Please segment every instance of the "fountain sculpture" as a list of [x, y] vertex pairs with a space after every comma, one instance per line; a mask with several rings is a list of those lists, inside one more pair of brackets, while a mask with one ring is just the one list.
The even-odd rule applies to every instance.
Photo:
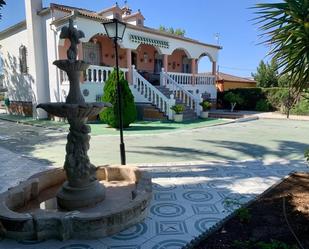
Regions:
[[124, 166], [107, 166], [95, 167], [90, 161], [87, 152], [89, 150], [90, 126], [86, 124], [88, 117], [96, 115], [106, 106], [110, 105], [106, 103], [86, 103], [80, 91], [80, 73], [88, 68], [89, 64], [77, 59], [77, 47], [80, 38], [84, 37], [84, 33], [74, 28], [72, 19], [67, 27], [63, 27], [60, 37], [70, 39], [71, 45], [67, 52], [67, 60], [58, 60], [54, 62], [57, 67], [67, 73], [70, 83], [70, 89], [65, 103], [49, 103], [39, 104], [36, 108], [42, 108], [50, 114], [59, 117], [67, 118], [70, 125], [70, 130], [67, 138], [66, 153], [64, 169], [57, 168], [36, 174], [0, 195], [0, 236], [21, 240], [27, 239], [38, 240], [54, 238], [62, 239], [77, 238], [83, 238], [88, 239], [101, 237], [118, 232], [144, 219], [152, 196], [151, 185], [151, 179], [148, 174], [134, 167]]
[[87, 154], [89, 148], [90, 132], [90, 126], [86, 124], [87, 117], [98, 115], [102, 110], [106, 104], [102, 103], [86, 103], [80, 91], [80, 73], [86, 70], [90, 65], [82, 61], [77, 61], [77, 46], [80, 38], [84, 37], [84, 33], [75, 29], [71, 19], [68, 27], [63, 27], [60, 38], [64, 39], [67, 38], [72, 42], [67, 52], [68, 60], [58, 60], [54, 62], [56, 66], [67, 73], [70, 83], [70, 87], [68, 95], [66, 99], [66, 103], [55, 103], [39, 104], [36, 108], [42, 108], [50, 114], [55, 116], [67, 118], [70, 125], [70, 131], [67, 137], [66, 156], [64, 166], [68, 180], [62, 187], [61, 191], [57, 195], [58, 205], [62, 208], [68, 210], [73, 210], [84, 207], [91, 206], [103, 200], [105, 196], [104, 186], [98, 182], [95, 176], [96, 172], [95, 166], [91, 164]]

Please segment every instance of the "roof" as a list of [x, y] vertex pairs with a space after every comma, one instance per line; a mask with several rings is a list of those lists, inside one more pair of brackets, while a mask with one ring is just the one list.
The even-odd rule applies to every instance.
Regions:
[[[50, 12], [51, 9], [56, 9], [69, 13], [75, 12], [76, 15], [82, 16], [99, 21], [107, 22], [111, 20], [108, 19], [103, 17], [98, 13], [97, 12], [82, 8], [75, 7], [64, 5], [59, 4], [51, 3], [49, 8], [44, 8], [40, 11], [37, 13], [40, 15], [44, 15]], [[130, 24], [127, 23], [127, 27], [128, 27], [132, 29], [143, 31], [149, 33], [160, 35], [177, 39], [198, 44], [200, 45], [212, 47], [218, 49], [222, 49], [222, 47], [217, 45], [209, 44], [201, 42], [197, 40], [169, 33], [165, 31], [160, 31], [160, 30], [144, 26], [137, 26]], [[13, 29], [15, 30], [17, 25], [20, 29], [20, 25], [22, 24], [25, 26], [26, 21], [22, 22], [12, 26], [5, 30], [0, 32], [0, 37], [4, 35], [7, 31]], [[55, 20], [54, 23], [58, 21], [63, 21], [67, 19], [69, 17], [64, 17], [59, 20]], [[110, 8], [114, 8], [116, 6], [114, 6]], [[102, 10], [105, 11], [107, 10]]]
[[[150, 33], [162, 35], [170, 37], [177, 39], [191, 42], [196, 43], [201, 45], [213, 47], [218, 49], [222, 49], [222, 47], [217, 45], [203, 43], [197, 40], [173, 34], [167, 32], [144, 26], [137, 26], [129, 24], [127, 24], [127, 26], [133, 29], [139, 30]], [[55, 8], [68, 12], [70, 12], [75, 11], [78, 15], [87, 17], [93, 19], [104, 21], [110, 21], [109, 19], [105, 18], [104, 18], [96, 12], [84, 9], [73, 7], [57, 4], [50, 4]]]
[[24, 21], [26, 20], [22, 21], [14, 25], [9, 27], [6, 29], [1, 31], [0, 34], [0, 39], [3, 39], [9, 36], [13, 33], [17, 31], [23, 30], [26, 29], [26, 21]]
[[217, 75], [218, 78], [217, 81], [228, 82], [232, 82], [249, 83], [256, 83], [256, 81], [248, 78], [242, 77], [237, 76], [229, 74], [219, 72]]
[[123, 20], [129, 19], [134, 17], [139, 16], [143, 18], [145, 20], [144, 16], [141, 14], [142, 13], [138, 11], [138, 12], [133, 13], [129, 15], [123, 17]]

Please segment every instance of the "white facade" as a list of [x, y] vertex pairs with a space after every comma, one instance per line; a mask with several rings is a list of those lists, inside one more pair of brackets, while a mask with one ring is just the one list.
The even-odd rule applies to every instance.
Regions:
[[[68, 85], [62, 72], [51, 63], [60, 58], [59, 51], [65, 44], [64, 40], [60, 40], [59, 37], [62, 27], [68, 25], [69, 18], [73, 19], [75, 27], [85, 33], [85, 38], [81, 39], [82, 42], [88, 42], [96, 35], [106, 35], [102, 23], [106, 17], [114, 17], [113, 13], [110, 9], [106, 12], [99, 14], [65, 6], [52, 4], [50, 8], [42, 9], [42, 0], [25, 0], [26, 10], [26, 22], [20, 24], [10, 28], [0, 33], [0, 41], [5, 80], [5, 84], [9, 90], [8, 95], [11, 100], [20, 101], [32, 102], [35, 110], [35, 106], [39, 103], [64, 101], [68, 91]], [[150, 100], [133, 89], [134, 79], [132, 77], [138, 73], [133, 74], [131, 62], [131, 51], [135, 51], [143, 42], [136, 41], [131, 37], [141, 37], [147, 41], [157, 41], [164, 42], [165, 46], [156, 46], [157, 51], [164, 57], [164, 68], [163, 73], [167, 73], [167, 57], [171, 55], [176, 49], [182, 49], [186, 54], [188, 58], [195, 62], [203, 55], [207, 54], [214, 65], [214, 69], [218, 58], [218, 54], [220, 47], [201, 43], [197, 41], [173, 35], [165, 34], [159, 31], [147, 28], [140, 25], [132, 25], [128, 23], [126, 31], [123, 39], [119, 46], [127, 50], [127, 68], [123, 70], [128, 71], [128, 79], [131, 84], [130, 87], [136, 95], [135, 100], [145, 102]], [[212, 99], [216, 99], [216, 91], [214, 77], [210, 77], [212, 84], [200, 84], [199, 75], [190, 75], [191, 79], [191, 84], [185, 84], [174, 81], [175, 84], [179, 83], [182, 87], [178, 88], [193, 95], [197, 98], [204, 92], [210, 93]], [[85, 99], [91, 101], [95, 101], [100, 93], [103, 91], [104, 81], [99, 82], [92, 77], [92, 80], [86, 80], [81, 88], [86, 94]], [[27, 57], [28, 73], [23, 73], [19, 72], [19, 49], [21, 45], [26, 46], [28, 53]], [[40, 111], [39, 113], [34, 112], [34, 115], [39, 118], [46, 118], [46, 113]], [[116, 5], [117, 11], [121, 10]], [[90, 72], [95, 74], [97, 70]]]

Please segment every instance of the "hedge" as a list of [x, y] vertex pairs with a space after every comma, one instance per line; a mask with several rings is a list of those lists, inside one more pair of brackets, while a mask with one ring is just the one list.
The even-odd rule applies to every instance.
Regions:
[[263, 111], [267, 111], [282, 110], [283, 108], [282, 99], [287, 96], [288, 92], [288, 88], [260, 88], [241, 88], [231, 89], [227, 91], [222, 92], [218, 92], [217, 97], [218, 104], [219, 108], [230, 109], [230, 104], [223, 98], [227, 93], [231, 92], [235, 94], [239, 94], [244, 100], [242, 104], [236, 105], [235, 109], [240, 110], [249, 110], [256, 111], [254, 110]]

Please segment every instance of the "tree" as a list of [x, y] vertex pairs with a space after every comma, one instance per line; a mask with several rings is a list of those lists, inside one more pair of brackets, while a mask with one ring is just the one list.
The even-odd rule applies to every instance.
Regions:
[[[6, 6], [6, 2], [4, 0], [0, 0], [0, 11], [2, 9], [5, 4]], [[2, 17], [1, 12], [0, 14], [0, 20]]]
[[258, 4], [253, 8], [257, 9], [256, 13], [258, 16], [256, 19], [261, 31], [263, 32], [261, 36], [266, 38], [262, 43], [272, 46], [269, 54], [278, 60], [277, 70], [281, 69], [281, 75], [288, 74], [290, 79], [291, 87], [300, 92], [309, 87], [309, 0], [282, 0], [281, 2], [275, 3], [266, 3]]
[[163, 31], [168, 33], [177, 35], [182, 36], [184, 36], [186, 31], [184, 29], [180, 29], [180, 28], [175, 29], [172, 27], [168, 28], [162, 25], [160, 25], [159, 28], [160, 31]]
[[237, 104], [241, 105], [244, 101], [244, 100], [241, 96], [240, 94], [236, 94], [231, 92], [227, 92], [229, 93], [225, 94], [224, 99], [230, 103], [231, 105], [231, 112], [233, 112], [235, 107]]
[[[112, 107], [105, 108], [100, 114], [100, 120], [105, 122], [112, 127], [119, 128], [119, 115], [118, 111], [117, 90], [117, 83], [116, 70], [113, 70], [105, 84], [104, 89], [104, 93], [102, 99], [103, 102], [107, 102], [112, 104]], [[124, 73], [119, 71], [120, 75], [120, 82], [122, 93], [122, 99], [123, 121], [123, 127], [125, 128], [129, 127], [129, 125], [135, 121], [137, 114], [135, 105], [134, 101], [134, 97], [129, 87], [128, 82], [124, 78]]]
[[272, 59], [270, 64], [268, 63], [265, 64], [263, 60], [260, 63], [257, 69], [257, 73], [252, 75], [257, 82], [257, 86], [262, 87], [268, 88], [269, 87], [278, 87], [279, 77], [279, 75], [277, 69], [277, 63], [275, 59]]

